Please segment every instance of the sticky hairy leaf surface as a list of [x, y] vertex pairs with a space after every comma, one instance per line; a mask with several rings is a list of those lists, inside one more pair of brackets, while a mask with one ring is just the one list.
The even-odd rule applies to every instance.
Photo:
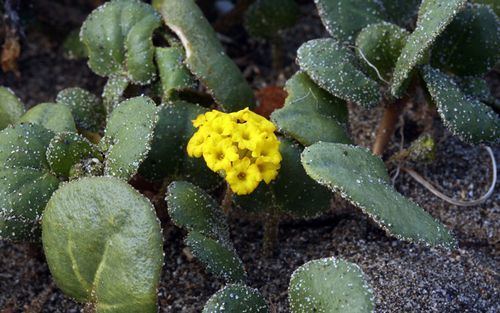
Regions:
[[20, 123], [29, 123], [38, 124], [54, 132], [76, 132], [76, 126], [70, 109], [62, 104], [50, 103], [41, 103], [28, 110], [18, 121]]
[[72, 166], [85, 159], [96, 158], [102, 162], [102, 156], [96, 146], [92, 144], [89, 140], [75, 133], [59, 133], [51, 140], [46, 153], [47, 160], [52, 171], [54, 173], [59, 176], [67, 178], [69, 177]]
[[273, 112], [271, 119], [278, 127], [279, 131], [293, 138], [306, 146], [319, 141], [350, 143], [351, 141], [346, 132], [346, 126], [348, 115], [346, 103], [345, 101], [330, 94], [318, 86], [303, 72], [299, 72], [287, 81], [285, 89], [288, 94], [283, 108]]
[[149, 5], [141, 1], [133, 0], [124, 1], [120, 0], [112, 0], [102, 5], [91, 13], [82, 25], [80, 36], [81, 40], [86, 46], [89, 56], [89, 67], [98, 75], [107, 77], [117, 73], [127, 76], [130, 81], [139, 84], [148, 84], [153, 80], [156, 74], [156, 68], [154, 64], [154, 47], [152, 43], [152, 35], [155, 29], [161, 25], [161, 19], [158, 13]]
[[166, 201], [168, 205], [169, 216], [176, 225], [190, 231], [195, 231], [208, 237], [215, 239], [221, 239], [229, 241], [229, 235], [227, 223], [224, 214], [216, 201], [207, 193], [199, 187], [188, 182], [182, 181], [175, 181], [169, 185], [166, 197]]
[[154, 132], [154, 136], [150, 151], [147, 158], [140, 168], [140, 173], [146, 177], [153, 180], [157, 180], [168, 177], [174, 180], [187, 180], [205, 189], [212, 188], [221, 182], [218, 175], [209, 170], [202, 159], [194, 158], [190, 158], [187, 154], [186, 148], [189, 140], [196, 130], [191, 123], [198, 115], [206, 112], [206, 109], [194, 104], [182, 101], [175, 101], [159, 107], [158, 116], [158, 122]]
[[336, 1], [330, 0], [315, 0], [316, 5], [321, 19], [327, 30], [333, 37], [340, 41], [346, 41], [353, 42], [358, 31], [368, 25], [382, 22], [386, 19], [383, 11], [383, 7], [379, 1], [371, 0], [340, 0]]
[[397, 60], [406, 42], [409, 33], [404, 29], [390, 23], [384, 22], [385, 23], [372, 24], [361, 30], [356, 39], [356, 52], [359, 58], [363, 60], [365, 70], [369, 73], [371, 78], [375, 80], [380, 79], [374, 69], [368, 65], [368, 62], [375, 66], [382, 77], [386, 80], [390, 80]]
[[258, 290], [239, 284], [232, 284], [226, 286], [213, 295], [204, 306], [203, 313], [241, 312], [252, 313], [270, 313], [265, 300]]
[[422, 0], [382, 0], [384, 11], [388, 18], [387, 20], [398, 25], [402, 27], [407, 27], [412, 24], [418, 13], [418, 10]]
[[226, 111], [233, 111], [254, 106], [254, 99], [253, 92], [238, 68], [226, 54], [213, 29], [194, 0], [173, 1], [167, 0], [153, 0], [153, 6], [162, 14], [166, 24], [181, 40], [186, 53], [186, 65], [191, 71], [206, 87], [217, 103]]
[[254, 212], [268, 212], [269, 210], [285, 214], [290, 214], [297, 217], [313, 217], [317, 216], [330, 208], [331, 193], [328, 189], [318, 184], [307, 175], [300, 163], [300, 155], [302, 147], [288, 139], [284, 138], [280, 138], [280, 152], [283, 158], [277, 178], [268, 185], [261, 183], [257, 189], [249, 195], [243, 196], [235, 196], [234, 198], [236, 205], [247, 211]]
[[172, 47], [164, 48], [158, 47], [156, 49], [155, 58], [157, 63], [160, 76], [162, 91], [162, 98], [167, 99], [171, 98], [172, 93], [178, 90], [193, 89], [196, 87], [196, 81], [183, 62], [184, 58], [184, 49], [181, 47]]
[[51, 174], [45, 155], [45, 152], [54, 133], [39, 125], [33, 124], [23, 124], [12, 126], [0, 131], [0, 239], [7, 239], [19, 241], [38, 241], [40, 233], [38, 221], [45, 206], [51, 195], [57, 188], [59, 184], [57, 177]]
[[366, 107], [371, 107], [379, 103], [381, 97], [378, 84], [373, 80], [366, 76], [357, 66], [355, 56], [347, 49], [333, 39], [316, 39], [304, 43], [299, 49], [297, 53], [297, 60], [301, 69], [306, 72], [315, 83], [335, 96], [347, 101], [351, 101]]
[[433, 67], [437, 67], [461, 76], [469, 76], [473, 75], [480, 76], [489, 71], [500, 59], [500, 20], [489, 6], [481, 5], [468, 5], [463, 11], [459, 13], [442, 34], [438, 38], [433, 46], [431, 63]]
[[361, 269], [355, 264], [331, 257], [327, 258], [319, 259], [308, 262], [294, 271], [291, 278], [289, 288], [289, 296], [290, 308], [292, 313], [307, 313], [311, 312], [326, 313], [341, 313], [345, 312], [356, 313], [373, 312], [374, 308], [372, 290], [367, 282]]
[[13, 124], [21, 117], [24, 112], [24, 106], [17, 96], [10, 89], [0, 86], [0, 130], [4, 129], [9, 125]]
[[480, 4], [484, 4], [490, 6], [496, 14], [498, 16], [500, 16], [500, 2], [499, 2], [496, 0], [473, 0], [472, 2]]
[[157, 109], [155, 104], [151, 99], [142, 96], [129, 99], [119, 104], [109, 117], [105, 131], [105, 135], [102, 140], [102, 146], [106, 146], [104, 150], [106, 151], [105, 169], [105, 174], [128, 180], [137, 172], [139, 166], [146, 157], [150, 149], [157, 120]]
[[57, 103], [67, 106], [71, 111], [77, 128], [84, 131], [94, 132], [98, 132], [104, 124], [106, 116], [106, 111], [101, 101], [98, 97], [84, 89], [77, 87], [65, 89], [59, 92], [56, 99]]
[[405, 90], [406, 86], [415, 66], [422, 62], [426, 56], [429, 49], [437, 38], [445, 29], [448, 25], [459, 12], [467, 2], [466, 0], [449, 0], [445, 1], [437, 0], [423, 0], [422, 4], [419, 11], [419, 16], [416, 28], [409, 37], [397, 61], [394, 72], [391, 87], [391, 92], [393, 96], [400, 97]]
[[399, 239], [427, 244], [433, 246], [442, 246], [451, 247], [455, 246], [455, 241], [447, 229], [416, 204], [404, 197], [395, 190], [390, 183], [383, 163], [380, 158], [374, 156], [366, 149], [354, 146], [332, 143], [317, 143], [305, 149], [302, 155], [302, 163], [308, 175], [320, 183], [332, 189], [361, 209], [390, 234]]
[[220, 240], [216, 240], [205, 236], [195, 231], [191, 231], [187, 236], [185, 240], [186, 245], [189, 247], [195, 257], [203, 263], [209, 272], [217, 276], [225, 279], [229, 283], [238, 283], [246, 281], [246, 273], [244, 269], [243, 264], [232, 245]]
[[438, 111], [446, 127], [453, 133], [465, 141], [470, 143], [493, 142], [499, 142], [500, 128], [500, 118], [489, 106], [476, 99], [466, 97], [451, 77], [436, 69], [429, 67], [425, 67], [422, 72], [428, 90], [438, 107]]
[[42, 237], [45, 255], [52, 275], [60, 289], [77, 301], [91, 303], [97, 312], [157, 312], [157, 292], [163, 260], [162, 237], [160, 226], [153, 207], [148, 200], [127, 184], [116, 178], [110, 177], [93, 177], [82, 179], [65, 184], [52, 196], [43, 215], [42, 228]]

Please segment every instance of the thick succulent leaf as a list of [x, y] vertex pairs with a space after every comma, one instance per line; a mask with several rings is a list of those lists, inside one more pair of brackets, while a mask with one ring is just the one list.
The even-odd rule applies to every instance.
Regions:
[[9, 125], [14, 124], [21, 117], [24, 112], [24, 106], [23, 104], [10, 89], [0, 86], [0, 130], [4, 129]]
[[478, 100], [473, 98], [467, 98], [461, 91], [453, 79], [440, 71], [429, 67], [425, 67], [422, 72], [428, 90], [438, 107], [438, 111], [446, 127], [453, 133], [465, 141], [470, 143], [493, 142], [500, 142], [500, 117], [490, 107]]
[[191, 71], [206, 87], [217, 103], [226, 111], [233, 111], [254, 106], [254, 97], [251, 89], [238, 68], [225, 53], [223, 48], [219, 41], [215, 32], [197, 5], [194, 0], [173, 1], [169, 0], [154, 0], [153, 5], [163, 16], [165, 24], [174, 31], [182, 42], [186, 52], [186, 64]]
[[420, 10], [416, 29], [409, 37], [397, 61], [393, 76], [391, 88], [391, 92], [394, 96], [399, 97], [404, 93], [406, 86], [415, 66], [422, 62], [431, 46], [439, 35], [443, 32], [446, 27], [460, 11], [467, 1], [465, 0], [449, 0], [445, 1], [437, 0], [423, 0]]
[[106, 115], [105, 108], [98, 97], [84, 89], [77, 87], [65, 89], [59, 92], [56, 98], [57, 103], [65, 105], [70, 109], [75, 121], [76, 127], [83, 131], [94, 132], [98, 132], [104, 124]]
[[135, 174], [143, 160], [145, 159], [150, 149], [157, 120], [157, 109], [155, 103], [150, 99], [142, 96], [129, 99], [119, 104], [109, 117], [105, 131], [105, 135], [101, 143], [102, 150], [106, 151], [105, 174], [128, 180]]
[[73, 166], [83, 160], [92, 158], [96, 158], [102, 162], [102, 156], [96, 146], [92, 144], [89, 140], [75, 133], [59, 133], [51, 140], [46, 153], [48, 163], [52, 172], [59, 176], [67, 178], [70, 176], [70, 171]]
[[63, 53], [65, 57], [70, 60], [77, 60], [87, 58], [88, 54], [86, 46], [80, 41], [79, 33], [81, 32], [79, 28], [71, 31], [66, 37], [63, 43]]
[[245, 22], [244, 24], [247, 31], [252, 37], [265, 38], [272, 38], [278, 34], [282, 30], [294, 26], [300, 14], [300, 8], [295, 0], [258, 0], [252, 3], [245, 13]]
[[484, 4], [490, 6], [496, 14], [496, 15], [500, 17], [500, 2], [497, 0], [473, 0], [472, 2], [480, 4]]
[[91, 303], [96, 312], [116, 313], [121, 312], [157, 312], [157, 292], [163, 260], [162, 237], [161, 229], [153, 207], [149, 201], [126, 183], [116, 178], [108, 177], [94, 177], [77, 180], [63, 185], [51, 198], [44, 212], [42, 222], [42, 237], [44, 250], [51, 273], [60, 289], [77, 301]]
[[236, 205], [247, 211], [254, 212], [266, 212], [271, 211], [290, 214], [297, 217], [314, 217], [324, 212], [330, 208], [331, 193], [328, 189], [318, 184], [307, 175], [300, 163], [300, 155], [302, 147], [288, 139], [280, 138], [280, 152], [283, 158], [277, 178], [268, 185], [261, 183], [257, 189], [249, 195], [243, 196], [235, 196], [234, 198]]
[[202, 313], [235, 313], [239, 312], [252, 313], [269, 313], [269, 309], [265, 300], [258, 290], [239, 284], [233, 284], [226, 286], [217, 292], [208, 300], [203, 309]]
[[371, 107], [379, 103], [381, 97], [378, 84], [367, 76], [360, 70], [356, 67], [356, 58], [350, 51], [333, 39], [317, 39], [306, 42], [299, 48], [297, 60], [300, 66], [311, 78], [315, 83], [335, 96], [347, 101], [351, 101], [366, 107]]
[[485, 79], [479, 77], [469, 76], [464, 77], [460, 77], [457, 81], [458, 85], [462, 91], [467, 97], [471, 97], [483, 102], [488, 103], [492, 103], [496, 101], [500, 101], [500, 99], [496, 99], [493, 95]]
[[301, 266], [292, 273], [289, 288], [289, 295], [290, 309], [292, 313], [308, 313], [312, 312], [325, 313], [358, 313], [373, 312], [374, 308], [372, 290], [365, 278], [361, 268], [355, 264], [331, 257], [311, 261]]
[[372, 0], [315, 0], [316, 5], [321, 19], [327, 30], [333, 37], [340, 41], [346, 41], [353, 42], [356, 34], [363, 28], [371, 24], [383, 22], [386, 17], [383, 11], [383, 7], [380, 1]]
[[173, 222], [179, 227], [185, 228], [189, 232], [194, 231], [214, 239], [220, 239], [229, 242], [229, 235], [227, 223], [224, 214], [216, 201], [201, 188], [188, 182], [182, 181], [175, 181], [169, 185], [166, 197], [169, 215]]
[[154, 47], [152, 41], [152, 35], [155, 29], [161, 25], [161, 18], [151, 6], [138, 0], [112, 0], [99, 7], [90, 14], [82, 26], [80, 36], [87, 49], [89, 56], [89, 67], [97, 74], [101, 76], [109, 76], [118, 74], [127, 76], [130, 81], [140, 84], [148, 84], [154, 79], [156, 72], [154, 61]]
[[390, 80], [397, 60], [406, 42], [409, 33], [404, 29], [390, 23], [384, 22], [385, 23], [372, 24], [364, 28], [358, 35], [356, 39], [356, 51], [360, 59], [363, 59], [365, 71], [369, 73], [371, 78], [377, 80], [379, 78], [376, 72], [368, 63], [369, 62], [376, 67], [382, 77], [386, 80]]
[[158, 122], [154, 132], [154, 136], [150, 151], [147, 158], [140, 168], [140, 174], [150, 179], [157, 180], [169, 177], [174, 180], [186, 180], [206, 189], [212, 188], [219, 184], [220, 180], [219, 176], [208, 169], [201, 158], [190, 158], [187, 154], [186, 148], [189, 140], [196, 130], [191, 123], [198, 115], [206, 112], [207, 110], [197, 105], [181, 101], [176, 101], [168, 104], [160, 106], [158, 114]]
[[346, 132], [346, 126], [348, 115], [346, 102], [329, 94], [329, 93], [319, 87], [303, 72], [299, 72], [287, 81], [285, 88], [288, 95], [283, 108], [275, 111], [271, 114], [271, 119], [278, 127], [279, 131], [293, 138], [306, 146], [319, 141], [348, 143], [352, 142]]
[[466, 9], [459, 13], [442, 34], [438, 38], [432, 48], [432, 57], [431, 62], [432, 66], [463, 76], [481, 76], [490, 70], [500, 59], [500, 20], [490, 7], [483, 5], [473, 5], [469, 4]]
[[447, 229], [416, 204], [404, 197], [395, 190], [390, 183], [384, 169], [384, 165], [380, 158], [374, 156], [364, 148], [341, 144], [331, 143], [317, 143], [305, 149], [302, 155], [302, 163], [308, 175], [320, 183], [329, 187], [333, 190], [338, 191], [344, 197], [360, 208], [389, 233], [402, 240], [413, 241], [430, 245], [451, 247], [455, 246], [455, 241]]
[[28, 110], [18, 121], [20, 123], [29, 123], [38, 124], [57, 133], [60, 132], [76, 132], [76, 126], [70, 109], [64, 105], [55, 103], [41, 103]]
[[172, 47], [164, 48], [158, 47], [156, 50], [155, 57], [158, 67], [161, 82], [162, 96], [164, 100], [171, 98], [172, 94], [176, 91], [188, 89], [194, 89], [196, 86], [196, 81], [183, 62], [184, 58], [184, 51], [182, 47]]
[[406, 27], [410, 26], [418, 14], [418, 10], [422, 0], [382, 0], [384, 11], [388, 18], [388, 20], [402, 27]]
[[192, 252], [194, 256], [202, 262], [210, 273], [225, 279], [229, 283], [243, 283], [246, 279], [246, 273], [242, 262], [232, 245], [219, 240], [212, 239], [195, 231], [191, 231], [186, 237], [185, 242]]
[[44, 207], [52, 194], [58, 188], [59, 180], [51, 174], [45, 156], [45, 152], [54, 133], [37, 124], [22, 124], [12, 127], [8, 127], [0, 132], [0, 239], [36, 241], [40, 238], [38, 221]]

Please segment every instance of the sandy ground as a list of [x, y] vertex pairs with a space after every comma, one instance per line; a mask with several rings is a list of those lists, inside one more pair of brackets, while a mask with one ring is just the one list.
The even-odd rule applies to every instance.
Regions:
[[[354, 207], [339, 199], [335, 200], [332, 210], [320, 218], [308, 221], [286, 220], [281, 224], [279, 252], [271, 257], [261, 256], [262, 230], [260, 223], [233, 212], [230, 217], [231, 233], [236, 247], [248, 271], [249, 285], [259, 289], [268, 301], [273, 312], [288, 312], [287, 293], [288, 281], [293, 270], [307, 261], [321, 257], [338, 256], [359, 264], [365, 272], [375, 292], [377, 312], [500, 312], [499, 246], [500, 242], [500, 195], [498, 191], [482, 206], [463, 208], [449, 205], [435, 197], [403, 173], [396, 180], [396, 189], [419, 204], [453, 231], [459, 242], [459, 249], [452, 251], [429, 248], [399, 241], [387, 236]], [[431, 164], [412, 164], [414, 168], [434, 183], [443, 187], [447, 194], [460, 198], [476, 198], [486, 190], [491, 172], [487, 155], [484, 149], [463, 144], [443, 129], [437, 117], [413, 105], [404, 117], [404, 123], [391, 144], [389, 151], [397, 151], [403, 133], [406, 145], [419, 132], [431, 126], [438, 143], [437, 160]], [[0, 74], [0, 84], [10, 86], [28, 106], [54, 99], [57, 92], [65, 87], [80, 86], [100, 94], [103, 80], [92, 74], [83, 61], [68, 61], [63, 58], [59, 41], [34, 31], [23, 46], [23, 54], [19, 63], [22, 76], [19, 81], [10, 75]], [[53, 284], [48, 268], [42, 257], [33, 256], [33, 250], [23, 245], [0, 241], [0, 313], [23, 312], [29, 307], [29, 312], [79, 312], [81, 306], [64, 296]], [[190, 260], [183, 251], [183, 232], [167, 222], [164, 226], [165, 248], [165, 265], [159, 290], [160, 312], [199, 312], [207, 299], [222, 286], [222, 282], [207, 273], [196, 260]], [[240, 44], [243, 35], [239, 29], [229, 33], [223, 42], [256, 89], [271, 84], [281, 85], [296, 69], [293, 60], [295, 52], [302, 41], [325, 35], [311, 6], [304, 6], [300, 24], [286, 34], [286, 68], [279, 74], [271, 73], [267, 44], [256, 41]], [[351, 133], [359, 145], [370, 146], [381, 110], [366, 111], [353, 106], [350, 113]], [[494, 77], [492, 84], [498, 85], [498, 78]], [[35, 303], [41, 298], [47, 299], [44, 303]], [[497, 146], [495, 150], [498, 160], [500, 151]]]

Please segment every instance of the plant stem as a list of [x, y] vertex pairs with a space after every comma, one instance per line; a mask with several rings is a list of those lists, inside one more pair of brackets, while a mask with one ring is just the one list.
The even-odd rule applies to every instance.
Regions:
[[271, 256], [275, 251], [278, 242], [279, 232], [279, 215], [275, 212], [271, 212], [270, 214], [266, 215], [266, 219], [264, 223], [263, 247], [263, 252], [265, 256]]
[[129, 84], [128, 78], [122, 75], [111, 75], [108, 79], [104, 87], [103, 94], [104, 103], [108, 116], [116, 106], [121, 100], [124, 93]]
[[229, 214], [230, 210], [231, 210], [232, 204], [233, 193], [229, 185], [227, 183], [223, 200], [222, 201], [222, 207], [223, 211], [226, 215]]
[[378, 128], [374, 144], [372, 150], [373, 154], [378, 155], [382, 155], [386, 148], [395, 131], [396, 125], [400, 115], [408, 98], [404, 97], [397, 100], [390, 104], [386, 107], [381, 121]]

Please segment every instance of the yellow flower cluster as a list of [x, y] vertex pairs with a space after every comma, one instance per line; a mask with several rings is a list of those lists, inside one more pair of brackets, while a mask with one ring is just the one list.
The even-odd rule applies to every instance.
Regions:
[[225, 113], [215, 110], [200, 115], [193, 121], [193, 125], [198, 129], [189, 142], [187, 148], [188, 155], [192, 157], [203, 157], [207, 165], [212, 171], [217, 172], [224, 176], [232, 191], [239, 195], [248, 194], [255, 190], [261, 181], [268, 184], [277, 176], [282, 158], [279, 149], [279, 142], [274, 132], [276, 128], [269, 120], [247, 109], [232, 113]]

